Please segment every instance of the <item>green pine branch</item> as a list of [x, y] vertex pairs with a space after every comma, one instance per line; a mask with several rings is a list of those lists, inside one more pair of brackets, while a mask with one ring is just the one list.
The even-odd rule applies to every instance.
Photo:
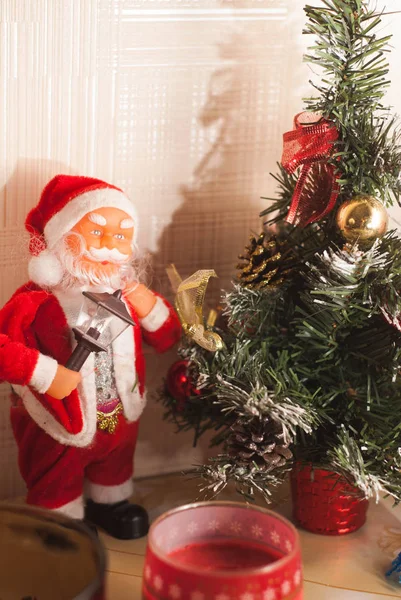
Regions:
[[314, 86], [320, 96], [306, 100], [307, 109], [322, 114], [335, 123], [339, 133], [339, 139], [335, 146], [332, 161], [338, 171], [342, 194], [339, 202], [359, 193], [370, 194], [380, 198], [387, 206], [399, 201], [401, 189], [400, 177], [401, 159], [400, 133], [397, 129], [397, 121], [381, 103], [390, 82], [388, 75], [389, 69], [387, 57], [390, 36], [381, 36], [377, 34], [381, 21], [380, 15], [368, 8], [368, 2], [361, 0], [324, 0], [325, 8], [309, 6], [304, 7], [309, 21], [303, 32], [307, 35], [313, 35], [316, 41], [310, 48], [305, 60], [323, 71], [321, 83]]

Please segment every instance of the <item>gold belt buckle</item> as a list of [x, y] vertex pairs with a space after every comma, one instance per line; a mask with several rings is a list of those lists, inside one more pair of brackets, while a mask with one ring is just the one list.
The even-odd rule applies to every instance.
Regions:
[[115, 432], [118, 422], [118, 416], [122, 413], [123, 409], [122, 403], [120, 402], [111, 413], [104, 413], [100, 411], [97, 411], [97, 427], [101, 430], [112, 434]]

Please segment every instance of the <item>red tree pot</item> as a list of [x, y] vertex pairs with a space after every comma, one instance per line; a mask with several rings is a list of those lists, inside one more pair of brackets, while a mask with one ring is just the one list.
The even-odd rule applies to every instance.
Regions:
[[349, 484], [343, 477], [334, 472], [307, 465], [296, 464], [291, 473], [291, 482], [293, 506], [293, 518], [299, 526], [311, 532], [326, 535], [343, 535], [356, 531], [365, 523], [368, 506], [368, 501], [362, 497], [358, 488]]

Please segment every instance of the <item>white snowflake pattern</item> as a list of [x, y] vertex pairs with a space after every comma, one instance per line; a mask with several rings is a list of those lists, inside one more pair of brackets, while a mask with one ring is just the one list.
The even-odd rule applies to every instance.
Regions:
[[241, 595], [240, 600], [254, 600], [254, 595], [252, 593], [246, 592], [245, 594]]
[[266, 589], [263, 593], [263, 600], [275, 600], [276, 598], [276, 593], [274, 589], [270, 588], [268, 589]]
[[294, 583], [297, 587], [301, 582], [301, 571], [299, 570], [297, 570], [294, 576]]
[[179, 600], [181, 597], [181, 590], [179, 586], [175, 584], [169, 586], [169, 597], [173, 600]]
[[285, 545], [286, 550], [289, 552], [291, 552], [293, 548], [293, 547], [292, 543], [288, 540], [286, 540]]
[[237, 521], [233, 521], [230, 525], [230, 530], [234, 533], [238, 534], [240, 533], [242, 529], [242, 524]]
[[280, 537], [280, 536], [276, 530], [273, 530], [272, 532], [271, 530], [270, 537], [274, 544], [279, 544], [281, 538]]
[[163, 587], [163, 582], [162, 578], [158, 575], [154, 578], [154, 586], [157, 591], [161, 591], [161, 590]]
[[282, 593], [284, 596], [288, 594], [289, 594], [290, 590], [291, 590], [291, 586], [290, 582], [286, 580], [282, 583], [281, 588]]
[[201, 592], [197, 590], [193, 592], [192, 592], [191, 596], [191, 600], [205, 600], [205, 595]]
[[172, 528], [169, 532], [168, 536], [171, 541], [172, 541], [177, 537], [178, 533], [178, 529], [176, 528]]
[[216, 520], [211, 520], [208, 525], [208, 529], [214, 532], [216, 532], [219, 528], [220, 525], [218, 521]]
[[148, 564], [145, 568], [145, 578], [146, 580], [150, 580], [152, 575], [151, 569], [149, 565]]
[[193, 534], [198, 530], [198, 525], [196, 522], [192, 521], [193, 522], [190, 522], [187, 528], [188, 533]]
[[254, 524], [251, 529], [253, 537], [257, 538], [262, 537], [263, 530], [262, 529], [259, 525], [255, 524]]

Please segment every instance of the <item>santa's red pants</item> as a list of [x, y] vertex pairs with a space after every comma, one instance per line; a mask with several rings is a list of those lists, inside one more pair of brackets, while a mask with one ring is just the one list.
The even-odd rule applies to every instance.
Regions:
[[19, 449], [19, 468], [28, 488], [27, 503], [50, 509], [57, 509], [76, 518], [82, 518], [84, 509], [83, 500], [83, 493], [97, 502], [110, 503], [127, 499], [132, 493], [133, 458], [138, 434], [138, 421], [129, 424], [121, 413], [118, 424], [114, 434], [98, 430], [90, 446], [84, 448], [62, 445], [47, 434], [34, 422], [22, 405], [11, 408], [11, 419], [13, 430]]

